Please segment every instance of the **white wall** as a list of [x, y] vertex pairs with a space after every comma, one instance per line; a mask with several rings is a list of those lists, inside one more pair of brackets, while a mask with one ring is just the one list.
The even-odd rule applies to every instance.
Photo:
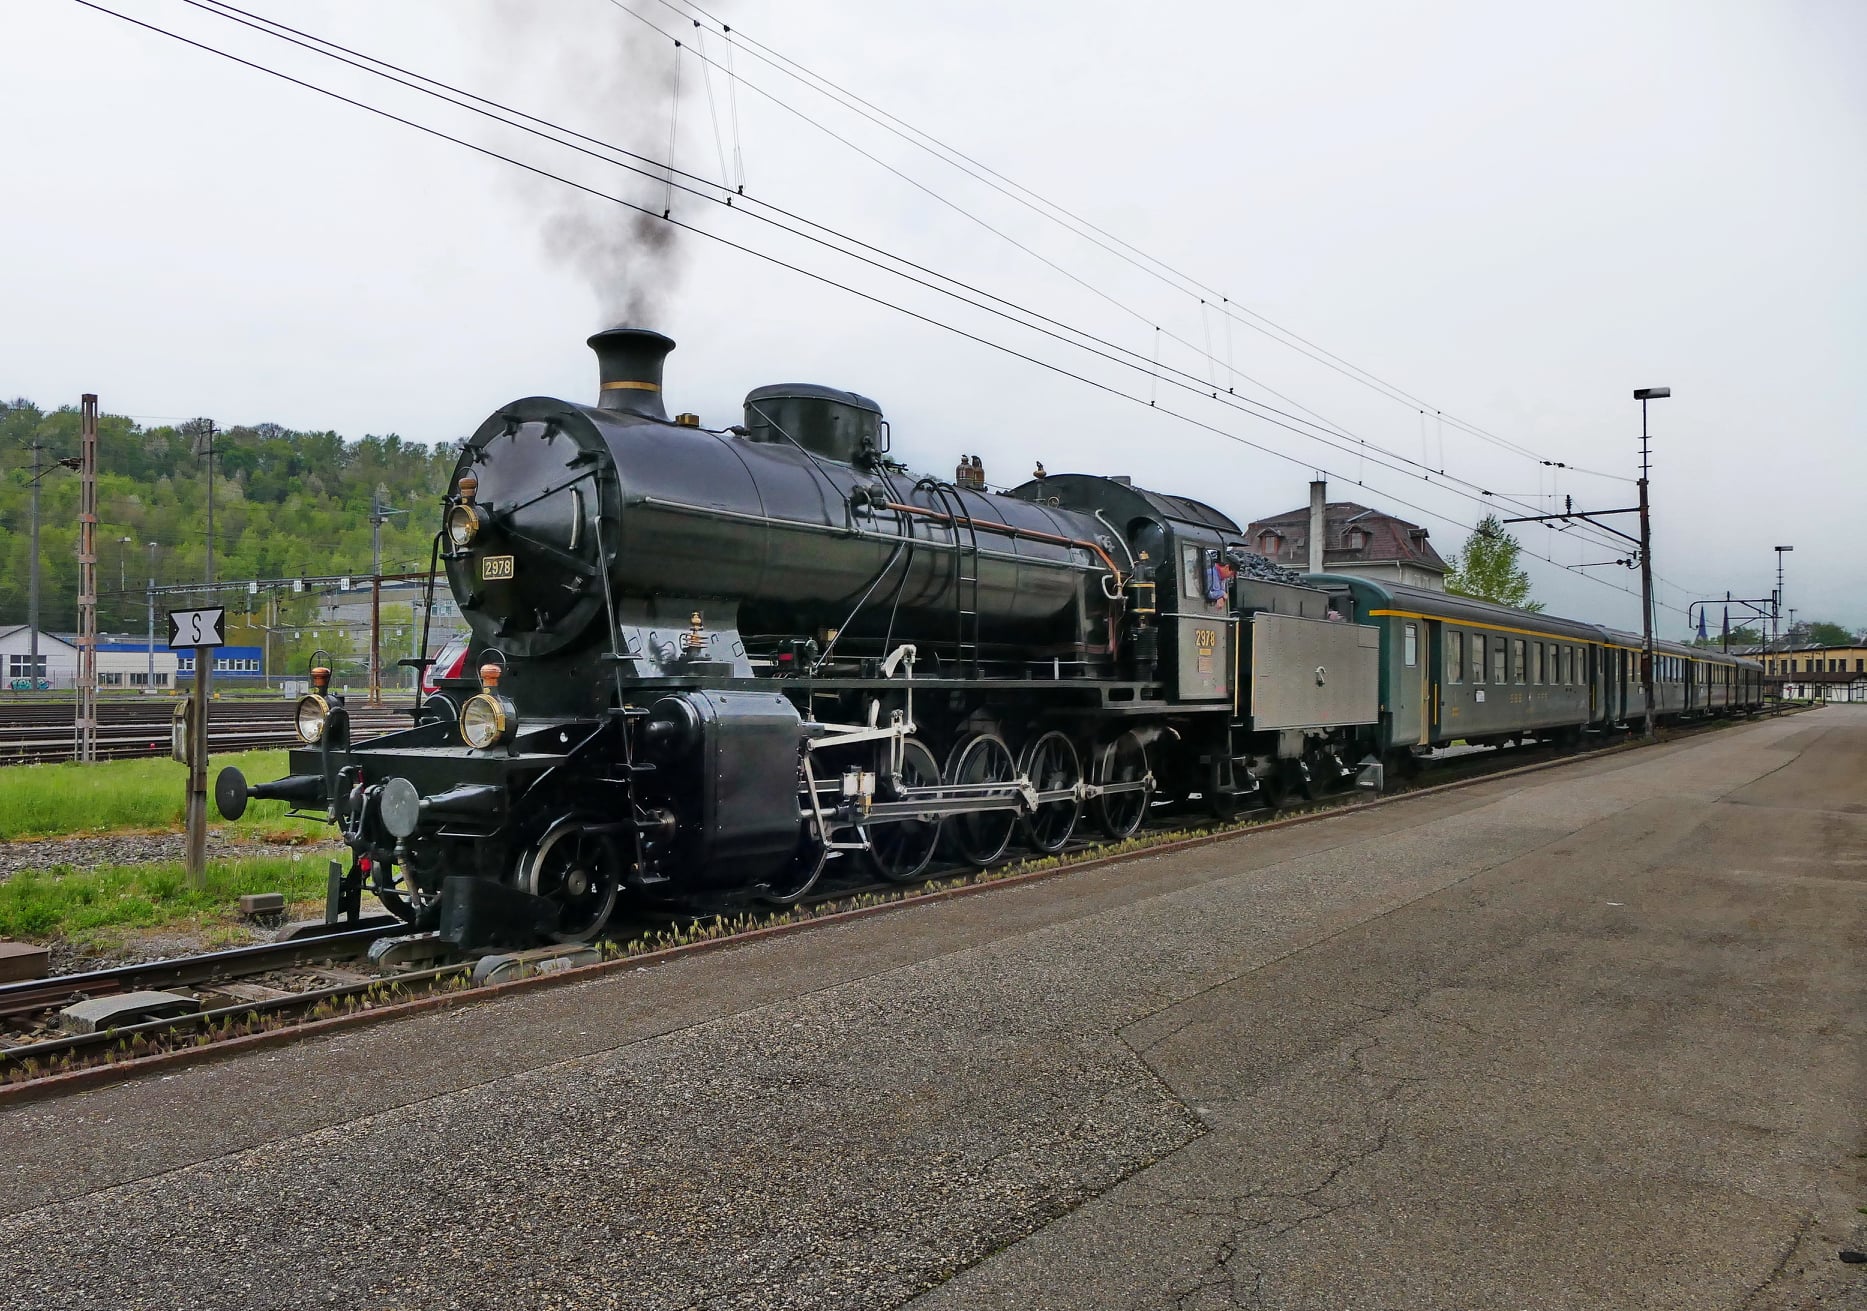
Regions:
[[[38, 641], [39, 655], [44, 664], [46, 675], [56, 687], [70, 687], [75, 679], [77, 668], [77, 650], [49, 634], [41, 632]], [[27, 673], [25, 662], [30, 650], [31, 636], [27, 628], [21, 627], [15, 631], [0, 635], [0, 688], [10, 687], [15, 677], [25, 677]], [[13, 657], [20, 658], [17, 666]]]
[[[141, 688], [148, 685], [149, 657], [146, 652], [100, 651], [97, 658], [100, 689]], [[167, 689], [174, 686], [178, 659], [173, 652], [159, 649], [154, 654], [154, 688]]]

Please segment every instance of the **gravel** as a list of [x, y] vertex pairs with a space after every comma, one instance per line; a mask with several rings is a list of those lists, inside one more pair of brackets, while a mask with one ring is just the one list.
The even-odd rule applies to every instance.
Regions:
[[[22, 870], [48, 869], [60, 865], [89, 869], [110, 865], [184, 860], [185, 836], [179, 833], [108, 833], [61, 838], [0, 843], [0, 881]], [[336, 844], [271, 842], [238, 837], [210, 827], [207, 846], [209, 859], [274, 856], [309, 853]]]

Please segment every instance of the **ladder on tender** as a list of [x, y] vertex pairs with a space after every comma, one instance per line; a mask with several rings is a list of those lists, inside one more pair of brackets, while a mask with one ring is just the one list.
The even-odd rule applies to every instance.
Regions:
[[980, 673], [979, 545], [975, 521], [965, 511], [964, 502], [958, 488], [950, 484], [934, 482], [932, 486], [948, 519], [953, 541], [953, 569], [952, 584], [956, 621], [955, 662], [967, 676], [977, 678]]

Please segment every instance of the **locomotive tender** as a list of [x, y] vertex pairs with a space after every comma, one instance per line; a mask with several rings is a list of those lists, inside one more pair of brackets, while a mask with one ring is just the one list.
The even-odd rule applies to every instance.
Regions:
[[[501, 407], [467, 441], [445, 498], [436, 549], [471, 635], [468, 678], [444, 678], [405, 730], [354, 744], [327, 670], [314, 670], [288, 778], [250, 788], [234, 769], [216, 782], [221, 813], [235, 818], [252, 796], [321, 811], [339, 825], [352, 855], [341, 889], [351, 907], [365, 887], [409, 923], [461, 939], [484, 936], [486, 919], [520, 919], [563, 942], [594, 939], [622, 898], [797, 901], [832, 858], [856, 858], [889, 881], [914, 879], [940, 849], [979, 867], [998, 862], [1016, 840], [1041, 853], [1062, 850], [1087, 815], [1111, 839], [1133, 834], [1156, 803], [1193, 800], [1216, 813], [1334, 785], [1452, 737], [1555, 736], [1620, 723], [1586, 657], [1560, 695], [1537, 683], [1540, 716], [1483, 717], [1439, 695], [1454, 620], [1537, 631], [1566, 622], [1351, 578], [1294, 576], [1244, 549], [1240, 526], [1210, 506], [1103, 476], [1041, 474], [1005, 494], [911, 474], [891, 457], [890, 425], [867, 397], [810, 384], [761, 387], [746, 397], [744, 424], [714, 432], [662, 406], [662, 368], [673, 341], [649, 330], [617, 327], [592, 336], [602, 384], [594, 407], [537, 396]], [[1559, 634], [1591, 651], [1608, 647], [1604, 631], [1570, 623]], [[1509, 646], [1495, 707], [1511, 704]]]

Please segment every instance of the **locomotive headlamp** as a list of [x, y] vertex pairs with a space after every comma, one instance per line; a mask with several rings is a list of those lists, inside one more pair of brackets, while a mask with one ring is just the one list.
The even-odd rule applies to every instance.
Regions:
[[301, 697], [295, 706], [294, 725], [301, 740], [307, 744], [315, 744], [322, 738], [330, 712], [329, 702], [322, 696], [316, 693], [310, 693]]
[[474, 507], [462, 502], [450, 508], [445, 517], [445, 527], [449, 542], [455, 549], [464, 549], [476, 538], [481, 526], [481, 519]]
[[461, 709], [459, 723], [462, 740], [473, 749], [488, 749], [506, 738], [514, 724], [509, 704], [492, 691], [484, 691], [467, 700]]

